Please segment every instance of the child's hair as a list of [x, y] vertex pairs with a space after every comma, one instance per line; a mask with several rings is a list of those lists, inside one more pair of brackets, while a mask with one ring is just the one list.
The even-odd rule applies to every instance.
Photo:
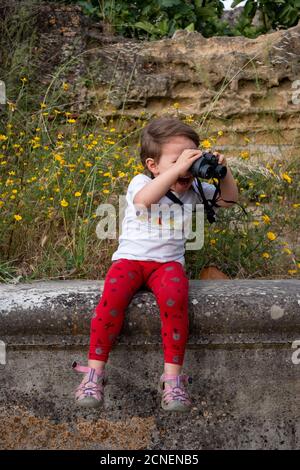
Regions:
[[172, 136], [184, 136], [190, 139], [195, 143], [198, 148], [199, 144], [199, 136], [193, 128], [174, 117], [160, 117], [149, 122], [143, 129], [141, 133], [140, 155], [141, 161], [146, 170], [148, 170], [145, 162], [147, 158], [153, 158], [156, 163], [159, 163], [162, 145], [168, 141]]

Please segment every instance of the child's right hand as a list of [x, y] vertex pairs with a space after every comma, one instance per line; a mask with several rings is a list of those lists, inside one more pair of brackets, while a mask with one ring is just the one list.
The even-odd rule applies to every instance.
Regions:
[[187, 176], [187, 173], [189, 169], [192, 165], [194, 161], [198, 159], [202, 154], [203, 152], [198, 149], [185, 149], [178, 158], [174, 165], [173, 166], [178, 174], [178, 177], [182, 177]]

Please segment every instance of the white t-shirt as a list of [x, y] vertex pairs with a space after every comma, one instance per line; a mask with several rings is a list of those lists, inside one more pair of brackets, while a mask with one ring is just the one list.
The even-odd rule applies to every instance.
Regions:
[[[185, 254], [186, 231], [183, 231], [184, 224], [184, 220], [190, 220], [191, 216], [193, 210], [197, 209], [196, 203], [202, 206], [202, 199], [194, 180], [192, 184], [196, 192], [194, 192], [191, 188], [183, 193], [179, 193], [172, 191], [184, 204], [184, 212], [180, 205], [176, 203], [176, 211], [170, 211], [169, 207], [175, 203], [165, 195], [155, 204], [150, 208], [144, 210], [133, 204], [134, 197], [145, 185], [152, 181], [150, 177], [142, 173], [136, 175], [131, 181], [128, 187], [126, 198], [127, 205], [122, 223], [122, 229], [119, 238], [119, 244], [118, 248], [112, 255], [112, 261], [122, 258], [137, 260], [149, 260], [161, 262], [178, 261], [184, 266], [185, 264], [184, 252]], [[211, 200], [215, 191], [215, 186], [206, 182], [202, 182], [202, 187], [206, 198]], [[214, 208], [217, 214], [218, 208]]]

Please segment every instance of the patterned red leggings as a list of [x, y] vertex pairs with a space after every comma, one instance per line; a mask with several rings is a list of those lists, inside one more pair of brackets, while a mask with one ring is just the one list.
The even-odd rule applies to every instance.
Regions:
[[166, 262], [131, 260], [123, 258], [113, 262], [110, 267], [105, 278], [104, 287], [100, 302], [95, 309], [91, 322], [89, 359], [107, 362], [108, 356], [116, 338], [120, 333], [124, 319], [125, 311], [136, 291], [143, 285], [149, 287], [154, 294], [159, 307], [161, 320], [161, 331], [165, 363], [183, 365], [185, 348], [189, 332], [188, 303], [188, 293], [189, 281], [182, 264], [176, 261]]

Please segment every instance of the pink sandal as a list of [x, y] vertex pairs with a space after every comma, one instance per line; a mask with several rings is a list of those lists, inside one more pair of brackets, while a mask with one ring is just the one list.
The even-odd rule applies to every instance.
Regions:
[[104, 396], [104, 387], [108, 381], [106, 371], [103, 369], [97, 369], [89, 367], [82, 366], [78, 364], [75, 360], [72, 365], [73, 370], [74, 370], [88, 374], [81, 383], [76, 389], [75, 396], [77, 406], [78, 405], [92, 408], [101, 406], [103, 402]]
[[[186, 390], [185, 389], [185, 384], [192, 383], [192, 377], [183, 374], [177, 375], [162, 374], [160, 378], [158, 391], [162, 394], [161, 405], [162, 408], [167, 411], [178, 411], [183, 412], [188, 411], [192, 408], [192, 403]], [[165, 383], [169, 385], [169, 387], [165, 387]]]

